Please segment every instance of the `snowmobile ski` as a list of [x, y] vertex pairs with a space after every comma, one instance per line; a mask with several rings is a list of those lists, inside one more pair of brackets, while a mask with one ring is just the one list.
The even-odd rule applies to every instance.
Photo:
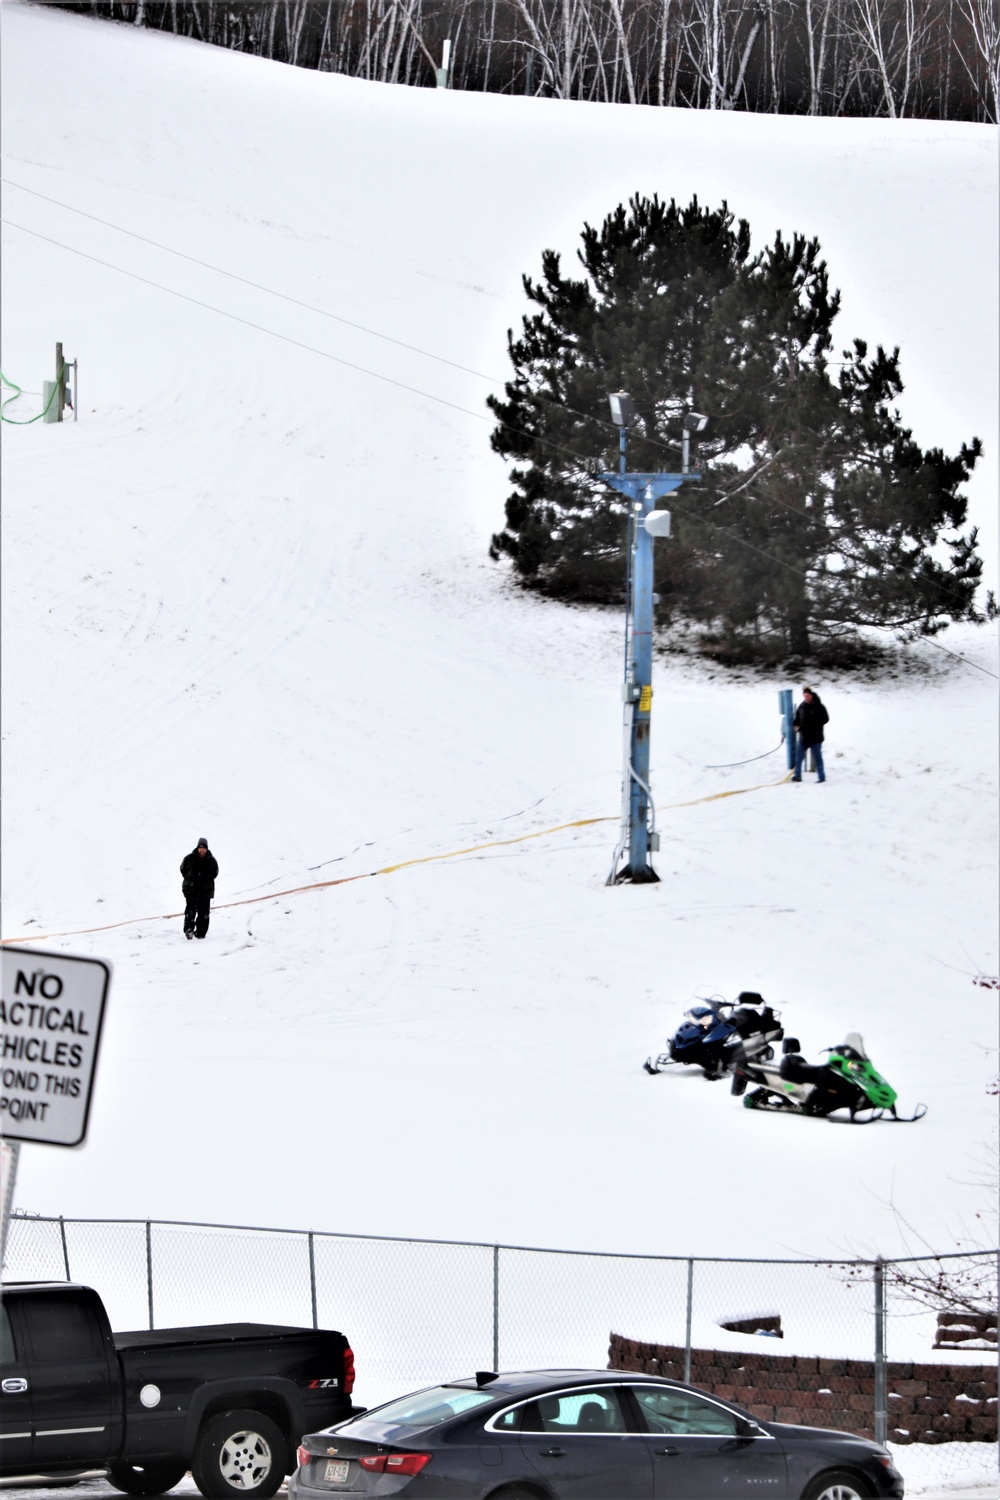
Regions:
[[[824, 1114], [806, 1109], [790, 1101], [786, 1101], [774, 1095], [767, 1088], [760, 1088], [746, 1095], [743, 1100], [744, 1108], [764, 1112], [770, 1112], [819, 1120], [834, 1118], [840, 1112], [834, 1111]], [[875, 1123], [913, 1123], [923, 1118], [927, 1111], [926, 1104], [918, 1104], [913, 1114], [909, 1116], [899, 1115], [894, 1106], [884, 1109], [866, 1109], [862, 1107], [849, 1115], [849, 1124], [864, 1125]]]

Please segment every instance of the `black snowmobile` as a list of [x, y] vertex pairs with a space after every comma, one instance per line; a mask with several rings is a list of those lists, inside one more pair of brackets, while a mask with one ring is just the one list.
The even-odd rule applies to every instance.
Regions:
[[657, 1074], [674, 1064], [693, 1064], [701, 1067], [706, 1078], [714, 1081], [731, 1073], [737, 1058], [766, 1061], [774, 1057], [772, 1043], [781, 1039], [784, 1034], [778, 1015], [757, 992], [741, 992], [735, 1002], [727, 1002], [718, 997], [706, 1000], [685, 1012], [684, 1020], [668, 1043], [668, 1051], [646, 1059], [643, 1066], [648, 1073]]
[[741, 1056], [735, 1062], [732, 1091], [736, 1095], [744, 1094], [749, 1084], [757, 1085], [744, 1099], [745, 1108], [824, 1117], [845, 1109], [852, 1123], [865, 1124], [881, 1120], [910, 1123], [923, 1118], [927, 1106], [919, 1103], [911, 1117], [899, 1116], [896, 1107], [897, 1093], [873, 1067], [858, 1033], [849, 1033], [843, 1044], [827, 1049], [828, 1062], [811, 1066], [801, 1054], [799, 1040], [785, 1037], [781, 1061], [776, 1067], [767, 1061]]

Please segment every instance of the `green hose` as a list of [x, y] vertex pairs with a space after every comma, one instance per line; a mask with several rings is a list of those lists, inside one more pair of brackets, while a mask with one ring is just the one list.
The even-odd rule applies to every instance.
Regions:
[[5, 410], [7, 406], [18, 399], [23, 393], [22, 388], [11, 382], [0, 371], [0, 382], [14, 393], [0, 403], [0, 419], [13, 425], [28, 425], [41, 419], [47, 414], [58, 391], [59, 382], [55, 382], [48, 401], [42, 411], [30, 419], [15, 419], [6, 415]]

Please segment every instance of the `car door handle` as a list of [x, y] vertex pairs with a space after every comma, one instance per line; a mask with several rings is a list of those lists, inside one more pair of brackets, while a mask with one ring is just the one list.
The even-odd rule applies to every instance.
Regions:
[[674, 1446], [669, 1446], [662, 1449], [654, 1450], [657, 1457], [658, 1456], [677, 1456], [681, 1450]]
[[26, 1379], [18, 1377], [16, 1378], [5, 1378], [2, 1382], [2, 1389], [4, 1394], [14, 1394], [23, 1393], [28, 1390], [28, 1383]]
[[565, 1456], [565, 1450], [560, 1447], [554, 1447], [547, 1450], [542, 1450], [541, 1456], [552, 1457], [560, 1457]]

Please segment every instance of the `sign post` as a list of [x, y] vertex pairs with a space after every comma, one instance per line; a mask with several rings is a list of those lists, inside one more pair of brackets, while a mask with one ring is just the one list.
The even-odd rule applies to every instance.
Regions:
[[3, 1169], [1, 1242], [4, 1246], [13, 1198], [20, 1143], [29, 1142], [73, 1149], [85, 1141], [111, 968], [105, 961], [10, 946], [2, 948], [2, 993], [0, 997], [0, 1130]]
[[6, 1248], [6, 1239], [20, 1150], [20, 1142], [0, 1139], [0, 1270], [2, 1270], [4, 1256]]

